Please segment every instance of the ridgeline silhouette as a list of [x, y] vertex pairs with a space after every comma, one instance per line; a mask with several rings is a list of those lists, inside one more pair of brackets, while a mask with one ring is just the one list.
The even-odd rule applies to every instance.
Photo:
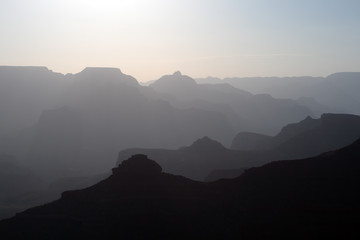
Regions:
[[228, 78], [222, 79], [209, 77], [195, 80], [199, 83], [227, 83], [237, 88], [248, 91], [255, 94], [267, 93], [276, 98], [287, 98], [297, 100], [298, 103], [307, 107], [315, 113], [320, 114], [326, 112], [341, 113], [360, 114], [360, 96], [358, 93], [358, 89], [360, 89], [360, 72], [338, 72], [325, 77], [312, 77], [308, 76], [300, 77], [270, 77]]
[[274, 137], [259, 134], [247, 133], [240, 133], [235, 138], [231, 149], [226, 148], [218, 142], [207, 137], [199, 139], [188, 147], [183, 147], [176, 150], [162, 149], [152, 149], [132, 148], [123, 150], [119, 154], [119, 160], [129, 157], [134, 154], [139, 153], [145, 154], [154, 159], [169, 173], [178, 174], [200, 181], [232, 177], [237, 173], [241, 174], [244, 168], [259, 166], [274, 160], [283, 159], [296, 159], [313, 156], [324, 152], [334, 150], [345, 146], [356, 140], [360, 135], [360, 116], [343, 114], [324, 114], [318, 119], [306, 118], [300, 122], [287, 125]]
[[[320, 120], [311, 119], [326, 112], [355, 112], [359, 105], [357, 91], [357, 73], [338, 73], [328, 77], [304, 82], [308, 95], [299, 88], [299, 99], [286, 86], [280, 91], [288, 95], [289, 99], [278, 99], [268, 94], [272, 91], [255, 94], [234, 87], [227, 83], [209, 84], [200, 84], [190, 77], [177, 72], [171, 75], [165, 75], [148, 86], [141, 85], [132, 77], [115, 68], [87, 68], [76, 74], [57, 74], [44, 67], [16, 67], [0, 66], [0, 154], [2, 158], [0, 209], [0, 219], [29, 207], [56, 199], [62, 191], [87, 187], [109, 176], [109, 169], [113, 167], [118, 152], [121, 160], [138, 153], [144, 153], [158, 162], [166, 172], [183, 175], [196, 180], [210, 180], [242, 174], [245, 168], [258, 166], [277, 159], [289, 159], [305, 157], [344, 146], [358, 137], [358, 117], [342, 115], [323, 115]], [[312, 117], [301, 123], [286, 127], [276, 136], [283, 126], [303, 120], [308, 116]], [[233, 140], [233, 149], [228, 149]], [[315, 86], [313, 90], [309, 90], [308, 86]], [[196, 138], [200, 140], [191, 145]], [[320, 93], [317, 99], [314, 93]]]
[[135, 155], [121, 163], [113, 172], [111, 176], [95, 185], [82, 190], [64, 192], [59, 200], [45, 205], [27, 210], [10, 219], [0, 221], [0, 231], [4, 239], [51, 239], [102, 238], [113, 239], [117, 238], [152, 239], [183, 239], [188, 237], [220, 239], [303, 239], [307, 237], [321, 238], [356, 239], [360, 237], [360, 233], [357, 227], [359, 223], [359, 204], [360, 196], [356, 190], [360, 183], [360, 139], [349, 146], [308, 159], [275, 162], [248, 170], [238, 178], [208, 183], [193, 181], [183, 177], [164, 173], [158, 164], [144, 155]]

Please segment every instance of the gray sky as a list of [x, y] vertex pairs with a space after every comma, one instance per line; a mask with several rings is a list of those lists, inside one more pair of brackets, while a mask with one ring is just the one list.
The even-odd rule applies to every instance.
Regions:
[[77, 73], [87, 66], [95, 66], [118, 67], [125, 73], [132, 75], [140, 81], [148, 81], [178, 70], [193, 77], [270, 76], [287, 76], [302, 75], [325, 76], [331, 73], [341, 71], [360, 71], [360, 1], [354, 0], [192, 0], [0, 0], [0, 65], [19, 65], [46, 66], [53, 71], [65, 73]]

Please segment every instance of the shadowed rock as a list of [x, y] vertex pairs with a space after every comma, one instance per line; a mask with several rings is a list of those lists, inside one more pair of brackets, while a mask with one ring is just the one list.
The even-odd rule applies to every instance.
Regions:
[[127, 160], [122, 161], [117, 168], [113, 168], [112, 170], [114, 175], [122, 174], [126, 174], [126, 173], [130, 174], [151, 175], [155, 174], [159, 174], [163, 171], [162, 170], [161, 166], [154, 161], [150, 159], [145, 155], [141, 154], [136, 154], [138, 155], [134, 155]]
[[358, 227], [360, 212], [359, 202], [360, 196], [356, 191], [360, 183], [360, 139], [351, 145], [336, 151], [326, 153], [307, 159], [287, 161], [279, 161], [248, 170], [240, 177], [209, 183], [202, 183], [161, 172], [161, 167], [143, 155], [136, 155], [122, 162], [112, 176], [93, 186], [83, 190], [65, 192], [61, 199], [45, 205], [27, 210], [10, 219], [0, 221], [0, 231], [4, 239], [68, 239], [85, 238], [130, 239], [184, 239], [188, 237], [219, 239], [303, 239], [308, 235], [320, 239], [336, 238], [341, 239], [358, 239], [360, 235]]

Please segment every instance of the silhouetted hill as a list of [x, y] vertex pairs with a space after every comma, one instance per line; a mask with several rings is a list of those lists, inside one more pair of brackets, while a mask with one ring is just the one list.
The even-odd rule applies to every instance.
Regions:
[[0, 151], [15, 156], [28, 167], [41, 174], [48, 182], [57, 178], [82, 176], [106, 172], [109, 167], [113, 166], [113, 160], [119, 150], [132, 147], [153, 148], [179, 148], [200, 137], [207, 136], [229, 146], [236, 132], [243, 131], [255, 131], [275, 132], [284, 125], [303, 118], [311, 113], [305, 108], [298, 106], [294, 101], [275, 99], [267, 95], [254, 95], [225, 84], [197, 84], [193, 79], [178, 72], [173, 75], [164, 76], [149, 87], [140, 86], [135, 79], [114, 68], [86, 68], [78, 74], [57, 74], [44, 67], [0, 67], [0, 109], [4, 117], [0, 121]]
[[[326, 202], [332, 202], [334, 205], [338, 201], [350, 203], [357, 205], [359, 204], [353, 199], [349, 198], [342, 194], [336, 195], [329, 195], [329, 188], [337, 188], [336, 191], [348, 191], [347, 194], [354, 194], [350, 189], [355, 184], [359, 183], [360, 177], [357, 173], [360, 167], [360, 138], [350, 145], [340, 149], [323, 153], [317, 156], [299, 160], [290, 160], [275, 161], [260, 167], [253, 168], [246, 170], [244, 174], [234, 181], [241, 182], [244, 189], [249, 189], [252, 184], [251, 191], [255, 191], [262, 194], [263, 196], [268, 195], [278, 199], [280, 192], [286, 192], [286, 196], [281, 196], [285, 202], [287, 198], [293, 198], [292, 201], [297, 201], [296, 205], [306, 203], [302, 197], [313, 199], [317, 198], [326, 199]], [[300, 187], [306, 187], [307, 191], [317, 188], [319, 192], [314, 192], [308, 196], [301, 196], [298, 191], [300, 191]], [[346, 185], [340, 188], [338, 184], [340, 183], [344, 184], [346, 181]], [[253, 189], [254, 186], [256, 181], [256, 189]], [[360, 195], [355, 194], [357, 199]], [[271, 182], [264, 180], [271, 179]], [[295, 184], [299, 184], [298, 189]], [[284, 182], [285, 179], [290, 182]], [[316, 204], [324, 204], [320, 202]], [[319, 184], [317, 187], [315, 184]], [[346, 189], [340, 189], [343, 187]]]
[[248, 215], [254, 222], [245, 224], [244, 228], [255, 223], [259, 232], [248, 231], [252, 240], [255, 234], [261, 240], [268, 236], [274, 236], [284, 238], [303, 239], [309, 236], [319, 239], [329, 238], [336, 239], [355, 239], [360, 237], [360, 233], [357, 227], [359, 223], [360, 209], [359, 203], [360, 195], [354, 190], [358, 188], [360, 181], [360, 177], [358, 173], [360, 169], [360, 139], [359, 139], [349, 146], [339, 150], [322, 154], [316, 157], [301, 160], [283, 161], [273, 162], [262, 167], [247, 170], [243, 175], [235, 180], [237, 189], [232, 191], [232, 197], [235, 202], [241, 206], [248, 206], [249, 211]]
[[94, 87], [98, 86], [99, 87], [111, 87], [117, 84], [124, 84], [129, 86], [133, 86], [135, 87], [139, 85], [136, 79], [129, 75], [122, 73], [120, 69], [116, 68], [93, 67], [87, 67], [79, 73], [75, 74], [74, 77], [78, 79], [77, 83], [82, 82], [80, 81], [84, 81], [87, 83], [83, 87], [88, 84], [89, 86]]
[[208, 137], [204, 137], [202, 138], [197, 140], [191, 145], [190, 146], [181, 148], [180, 150], [186, 152], [204, 152], [202, 153], [209, 151], [217, 152], [226, 151], [226, 148], [220, 143], [211, 139]]
[[355, 140], [360, 134], [360, 126], [359, 124], [360, 116], [351, 115], [331, 114], [324, 114], [321, 119], [322, 119], [320, 127], [317, 128], [311, 131], [304, 132], [304, 133], [287, 141], [275, 148], [276, 151], [280, 151], [290, 153], [290, 157], [293, 153], [293, 155], [297, 155], [299, 159], [299, 157], [306, 157], [324, 152], [327, 149], [331, 149], [333, 150], [347, 145], [351, 142]]
[[277, 161], [264, 166], [247, 170], [241, 177], [209, 183], [202, 183], [165, 173], [155, 161], [150, 160], [144, 155], [135, 155], [114, 168], [112, 176], [91, 187], [83, 190], [64, 192], [59, 200], [42, 206], [30, 209], [10, 219], [0, 221], [0, 230], [4, 239], [57, 239], [94, 238], [100, 237], [110, 239], [120, 238], [149, 239], [182, 239], [190, 237], [220, 239], [302, 239], [310, 237], [320, 239], [330, 238], [343, 239], [356, 239], [360, 237], [360, 233], [357, 227], [359, 223], [360, 209], [359, 203], [360, 197], [356, 190], [360, 183], [360, 177], [358, 173], [360, 169], [360, 139], [347, 147], [307, 159], [287, 161]]
[[[166, 75], [149, 85], [153, 88], [161, 92], [165, 92], [174, 94], [175, 93], [179, 91], [182, 92], [186, 91], [189, 97], [194, 97], [194, 94], [198, 93], [197, 92], [197, 84], [194, 79], [193, 79], [188, 76], [184, 75], [183, 76], [179, 70], [172, 75]], [[182, 100], [183, 99], [187, 98], [184, 96], [176, 96], [178, 97], [182, 97]]]
[[[93, 186], [83, 190], [64, 192], [59, 200], [41, 207], [30, 209], [22, 214], [27, 219], [23, 231], [13, 234], [17, 237], [33, 237], [26, 231], [38, 229], [44, 234], [51, 238], [57, 235], [58, 239], [77, 236], [82, 237], [113, 237], [117, 235], [127, 239], [132, 238], [139, 239], [170, 238], [181, 239], [196, 231], [200, 226], [205, 227], [202, 222], [203, 216], [201, 217], [206, 199], [201, 197], [202, 183], [193, 181], [185, 178], [164, 173], [158, 164], [142, 155], [136, 155], [121, 163], [118, 168], [113, 169], [112, 176]], [[39, 216], [44, 215], [37, 226], [29, 227], [32, 221], [30, 216]], [[185, 218], [191, 224], [183, 225]], [[51, 219], [58, 219], [55, 224]], [[173, 232], [180, 234], [174, 237]], [[175, 216], [170, 218], [165, 216]], [[76, 216], [75, 218], [69, 216]]]
[[[284, 127], [280, 133], [273, 137], [259, 134], [249, 133], [241, 133], [235, 138], [234, 143], [238, 142], [239, 149], [229, 149], [217, 142], [207, 137], [199, 139], [189, 146], [180, 148], [176, 150], [164, 149], [155, 149], [133, 148], [125, 149], [119, 153], [119, 159], [125, 159], [137, 153], [145, 154], [154, 159], [169, 173], [182, 175], [192, 179], [203, 180], [213, 171], [217, 171], [218, 178], [226, 177], [233, 174], [234, 170], [258, 166], [279, 159], [297, 159], [311, 156], [340, 148], [349, 144], [355, 140], [360, 136], [360, 117], [355, 115], [339, 114], [324, 114], [320, 119], [313, 119], [309, 117], [298, 123], [290, 124]], [[221, 177], [219, 173], [224, 174]]]
[[[123, 73], [119, 69], [109, 68], [86, 68], [81, 73], [64, 75], [54, 73], [44, 68], [2, 67], [4, 75], [0, 75], [0, 82], [4, 83], [9, 97], [19, 94], [29, 97], [19, 102], [19, 107], [4, 109], [4, 117], [11, 111], [21, 112], [25, 109], [37, 114], [38, 121], [34, 116], [33, 120], [20, 116], [12, 119], [24, 119], [25, 123], [7, 134], [0, 137], [0, 150], [15, 156], [26, 163], [28, 167], [41, 174], [49, 181], [58, 178], [97, 174], [104, 172], [113, 165], [113, 160], [119, 150], [131, 147], [162, 148], [177, 148], [203, 136], [208, 136], [228, 146], [235, 133], [241, 130], [256, 130], [272, 131], [289, 122], [300, 119], [309, 114], [308, 111], [287, 100], [277, 100], [265, 95], [253, 95], [225, 84], [213, 85], [208, 84], [198, 85], [193, 79], [178, 72], [164, 77], [152, 84], [153, 88], [140, 86], [134, 78]], [[168, 91], [170, 97], [165, 97], [154, 89]], [[30, 84], [32, 92], [23, 87]], [[28, 104], [36, 106], [36, 111]], [[180, 96], [183, 101], [175, 100]], [[38, 98], [41, 104], [37, 105]]]
[[[168, 94], [165, 98], [173, 104], [185, 107], [194, 106], [207, 110], [211, 109], [223, 113], [230, 119], [234, 119], [234, 115], [238, 117], [237, 122], [231, 121], [237, 129], [254, 129], [251, 131], [257, 131], [267, 133], [274, 133], [280, 130], [282, 126], [290, 122], [297, 121], [309, 115], [313, 115], [311, 111], [305, 107], [298, 104], [295, 101], [287, 99], [275, 99], [269, 95], [263, 94], [254, 95], [246, 91], [237, 89], [226, 83], [218, 84], [197, 84], [195, 80], [186, 75], [182, 75], [179, 71], [171, 75], [166, 75], [148, 86], [161, 93]], [[175, 95], [176, 99], [168, 98]], [[217, 105], [222, 103], [225, 107]]]
[[203, 138], [196, 140], [192, 145], [175, 150], [163, 149], [148, 149], [132, 148], [121, 151], [118, 157], [118, 164], [123, 159], [125, 159], [137, 153], [141, 153], [147, 155], [151, 158], [156, 160], [158, 164], [162, 166], [165, 171], [173, 174], [182, 175], [189, 178], [202, 181], [207, 177], [209, 173], [216, 169], [231, 169], [245, 167], [252, 166], [252, 161], [248, 159], [243, 159], [240, 156], [240, 152], [231, 150], [224, 147], [222, 144], [207, 137], [203, 137]]
[[62, 74], [52, 72], [45, 67], [26, 67], [0, 66], [0, 111], [3, 115], [0, 119], [0, 135], [7, 134], [19, 129], [20, 129], [30, 126], [36, 122], [39, 116], [44, 109], [48, 109], [56, 106], [61, 103], [62, 96], [68, 83]]
[[308, 102], [304, 105], [319, 113], [329, 112], [340, 113], [360, 114], [360, 97], [356, 90], [360, 88], [360, 72], [341, 72], [332, 74], [326, 77], [312, 77], [308, 76], [300, 77], [285, 77], [281, 78], [277, 77], [230, 78], [221, 79], [215, 78], [196, 79], [197, 83], [228, 83], [237, 88], [245, 90], [255, 94], [267, 93], [276, 98], [288, 98], [293, 99], [310, 98], [316, 101], [315, 105]]
[[[320, 125], [321, 125], [321, 119], [314, 119], [308, 116], [303, 120], [297, 123], [293, 123], [289, 124], [282, 128], [278, 134], [274, 136], [270, 136], [256, 133], [246, 132], [242, 132], [237, 135], [234, 139], [231, 146], [232, 149], [243, 150], [268, 150], [272, 149], [282, 143], [305, 132], [312, 130]], [[334, 128], [341, 128], [341, 125], [337, 126], [335, 124]], [[340, 122], [336, 123], [340, 125]]]
[[[164, 169], [173, 173], [179, 173], [202, 181], [212, 170], [241, 168], [260, 165], [273, 159], [289, 157], [292, 152], [281, 155], [279, 153], [247, 152], [234, 151], [208, 143], [208, 147], [179, 148], [203, 136], [207, 136], [228, 147], [235, 134], [241, 131], [256, 131], [265, 134], [275, 133], [284, 125], [304, 118], [311, 113], [308, 109], [300, 106], [294, 100], [277, 99], [265, 94], [254, 94], [235, 88], [228, 84], [196, 84], [193, 79], [178, 73], [164, 77], [151, 87], [140, 86], [133, 77], [122, 73], [119, 69], [109, 68], [87, 68], [76, 74], [61, 74], [53, 72], [44, 67], [0, 67], [0, 152], [15, 156], [22, 166], [43, 179], [42, 184], [48, 185], [61, 179], [65, 179], [62, 186], [77, 186], [83, 176], [90, 176], [105, 173], [112, 166], [119, 150], [127, 148], [159, 148], [178, 149], [161, 153], [161, 161], [165, 163]], [[30, 195], [24, 194], [18, 200], [26, 205], [45, 193]], [[173, 158], [166, 158], [170, 153]], [[156, 155], [157, 150], [151, 152]]]
[[[41, 174], [49, 181], [57, 178], [81, 176], [105, 172], [114, 164], [113, 160], [120, 149], [137, 146], [142, 147], [164, 147], [175, 148], [181, 146], [201, 136], [208, 135], [223, 142], [229, 144], [235, 130], [226, 117], [220, 112], [192, 107], [186, 108], [175, 107], [165, 101], [151, 88], [140, 86], [134, 78], [114, 68], [87, 68], [77, 74], [69, 74], [65, 75], [53, 73], [45, 68], [9, 67], [3, 67], [0, 73], [0, 84], [4, 84], [7, 91], [0, 105], [13, 102], [11, 97], [18, 94], [22, 97], [28, 96], [28, 101], [16, 101], [20, 107], [3, 109], [4, 116], [12, 112], [22, 112], [26, 107], [33, 114], [37, 113], [37, 117], [5, 135], [0, 135], [0, 150], [6, 153], [14, 155], [32, 169]], [[27, 106], [39, 98], [42, 104], [37, 111]], [[28, 92], [26, 85], [31, 85]], [[48, 84], [50, 91], [46, 92]], [[19, 118], [14, 116], [14, 122]], [[21, 128], [28, 127], [26, 131]]]
[[[347, 145], [357, 139], [360, 135], [360, 116], [345, 114], [324, 114], [318, 119], [313, 119], [309, 117], [298, 123], [286, 125], [277, 136], [272, 137], [249, 133], [241, 133], [236, 136], [232, 145], [232, 149], [243, 150], [272, 150], [281, 154], [287, 158], [291, 158], [308, 157], [322, 152], [336, 149]], [[246, 141], [250, 138], [250, 142]]]
[[[235, 88], [228, 84], [218, 84], [214, 85], [210, 84], [197, 84], [195, 80], [190, 77], [186, 75], [182, 75], [179, 71], [171, 75], [166, 75], [162, 77], [153, 83], [149, 85], [152, 88], [159, 92], [164, 93], [170, 94], [183, 101], [190, 101], [198, 99], [205, 100], [209, 100], [212, 102], [228, 102], [230, 98], [234, 101], [243, 100], [252, 96], [252, 94], [248, 92]], [[226, 93], [227, 95], [223, 94]]]

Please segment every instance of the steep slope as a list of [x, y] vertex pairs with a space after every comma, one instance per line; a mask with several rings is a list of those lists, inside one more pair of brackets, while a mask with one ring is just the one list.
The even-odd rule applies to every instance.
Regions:
[[45, 205], [27, 210], [10, 219], [0, 222], [0, 231], [4, 239], [54, 239], [99, 238], [115, 239], [120, 237], [128, 239], [183, 239], [187, 237], [221, 239], [302, 239], [310, 237], [320, 239], [330, 238], [345, 239], [356, 239], [360, 237], [360, 232], [357, 227], [360, 222], [360, 196], [356, 191], [360, 184], [360, 177], [358, 173], [360, 169], [360, 139], [347, 147], [307, 159], [274, 162], [261, 167], [248, 170], [240, 178], [219, 181], [212, 183], [201, 183], [178, 176], [163, 173], [161, 167], [144, 155], [136, 155], [122, 162], [109, 178], [93, 186], [83, 190], [64, 192], [61, 199]]

